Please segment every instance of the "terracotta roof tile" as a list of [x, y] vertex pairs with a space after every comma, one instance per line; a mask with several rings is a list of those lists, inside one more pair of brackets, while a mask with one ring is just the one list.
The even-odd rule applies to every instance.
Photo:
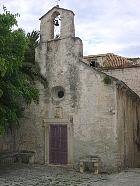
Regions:
[[122, 67], [131, 66], [132, 65], [132, 61], [128, 60], [127, 58], [123, 57], [110, 53], [108, 53], [107, 55], [106, 53], [105, 59], [103, 63], [103, 67]]
[[[137, 66], [138, 64], [138, 63], [133, 61], [133, 60], [117, 55], [116, 55], [112, 53], [108, 53], [106, 54], [102, 54], [96, 55], [84, 56], [83, 58], [85, 62], [86, 60], [88, 64], [89, 63], [92, 61], [96, 61], [98, 62], [100, 67], [107, 68], [118, 68], [116, 67], [122, 68], [134, 66]], [[101, 59], [102, 57], [101, 62], [99, 58], [101, 57]]]

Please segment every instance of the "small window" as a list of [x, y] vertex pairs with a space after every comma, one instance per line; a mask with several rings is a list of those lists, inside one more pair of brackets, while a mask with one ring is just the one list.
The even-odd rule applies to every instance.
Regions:
[[96, 67], [96, 68], [100, 67], [99, 63], [95, 60], [96, 61], [92, 60], [94, 61], [90, 61], [90, 66], [92, 67]]
[[65, 89], [64, 88], [60, 86], [55, 86], [57, 87], [53, 87], [52, 90], [52, 95], [53, 99], [59, 101], [63, 100], [63, 99], [65, 95]]
[[63, 98], [64, 96], [64, 91], [60, 90], [59, 92], [58, 90], [58, 96], [59, 98]]
[[95, 67], [96, 67], [96, 61], [91, 61], [90, 64], [90, 66]]

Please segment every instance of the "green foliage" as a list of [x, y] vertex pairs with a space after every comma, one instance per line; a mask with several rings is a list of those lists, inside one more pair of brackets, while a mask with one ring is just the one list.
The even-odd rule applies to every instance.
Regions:
[[34, 31], [34, 29], [31, 33], [27, 33], [28, 45], [25, 52], [25, 61], [28, 62], [35, 64], [35, 48], [37, 47], [40, 34], [38, 31]]
[[18, 14], [14, 15], [7, 11], [5, 7], [4, 8], [4, 13], [0, 15], [0, 133], [3, 133], [10, 129], [12, 130], [13, 127], [18, 127], [19, 125], [19, 120], [23, 115], [23, 109], [26, 105], [31, 103], [33, 101], [38, 102], [39, 97], [39, 93], [37, 89], [35, 87], [34, 83], [30, 81], [29, 74], [28, 75], [23, 71], [24, 61], [24, 55], [28, 47], [29, 42], [23, 30], [21, 29], [14, 30], [13, 27], [17, 26], [17, 22], [16, 18]]
[[105, 84], [107, 84], [108, 85], [112, 83], [112, 80], [110, 76], [106, 75], [103, 80]]
[[38, 31], [34, 31], [34, 29], [31, 33], [27, 33], [27, 38], [28, 42], [27, 47], [25, 51], [24, 58], [24, 62], [22, 66], [22, 71], [27, 74], [30, 80], [30, 81], [34, 82], [36, 81], [40, 81], [45, 86], [47, 86], [47, 80], [42, 76], [40, 72], [40, 68], [38, 64], [35, 60], [35, 48], [38, 46], [39, 42], [38, 43], [40, 34]]

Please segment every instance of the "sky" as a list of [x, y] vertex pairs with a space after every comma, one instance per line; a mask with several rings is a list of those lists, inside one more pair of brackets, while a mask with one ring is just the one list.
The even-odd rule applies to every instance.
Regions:
[[[68, 9], [72, 10], [75, 14], [75, 24], [76, 36], [81, 38], [83, 42], [84, 55], [89, 55], [109, 53], [114, 53], [122, 56], [131, 57], [140, 57], [140, 0], [62, 0], [59, 2], [59, 6]], [[3, 13], [2, 6], [5, 5], [7, 9], [13, 13], [19, 13], [18, 23], [19, 27], [23, 28], [26, 32], [30, 32], [33, 30], [39, 30], [39, 25], [40, 23], [39, 18], [43, 15], [50, 9], [58, 3], [54, 0], [0, 0], [0, 13]]]

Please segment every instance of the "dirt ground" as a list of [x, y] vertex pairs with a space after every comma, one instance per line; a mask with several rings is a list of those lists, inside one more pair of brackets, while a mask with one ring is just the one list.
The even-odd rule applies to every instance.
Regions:
[[107, 174], [99, 175], [94, 175], [90, 173], [86, 173], [82, 174], [78, 172], [71, 170], [59, 168], [35, 165], [31, 166], [32, 165], [10, 165], [12, 166], [0, 167], [0, 186], [140, 186], [140, 169], [130, 169], [117, 174], [105, 175]]

